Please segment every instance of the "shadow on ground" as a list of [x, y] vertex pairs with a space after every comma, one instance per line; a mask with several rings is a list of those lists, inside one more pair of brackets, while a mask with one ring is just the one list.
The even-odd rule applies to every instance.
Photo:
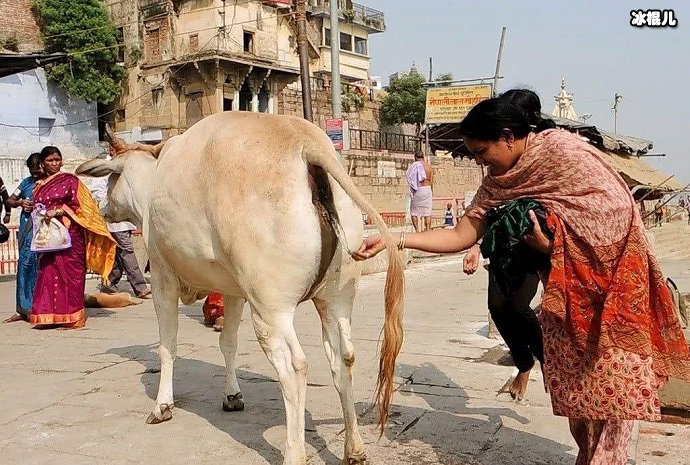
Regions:
[[[398, 373], [408, 381], [396, 392], [397, 397], [417, 397], [417, 401], [410, 399], [416, 405], [420, 399], [429, 407], [392, 406], [390, 424], [385, 434], [389, 440], [400, 445], [412, 445], [423, 443], [432, 447], [435, 457], [430, 460], [428, 447], [415, 448], [424, 454], [415, 458], [414, 448], [406, 454], [410, 459], [410, 463], [440, 463], [446, 465], [474, 464], [481, 465], [507, 465], [520, 464], [543, 465], [571, 465], [574, 461], [571, 448], [558, 442], [505, 426], [504, 419], [509, 418], [521, 424], [527, 425], [529, 420], [507, 407], [484, 406], [485, 399], [473, 399], [449, 377], [433, 364], [427, 363], [420, 366], [398, 365]], [[374, 424], [377, 420], [375, 411], [369, 411], [362, 420], [362, 424]]]
[[[546, 465], [573, 464], [572, 448], [552, 440], [504, 426], [504, 417], [526, 425], [528, 420], [507, 407], [481, 406], [482, 399], [473, 399], [449, 377], [433, 364], [427, 363], [420, 366], [399, 365], [398, 373], [407, 380], [395, 397], [419, 397], [427, 407], [414, 407], [397, 404], [392, 406], [390, 422], [385, 434], [392, 444], [370, 444], [369, 448], [383, 447], [374, 456], [389, 455], [385, 448], [390, 448], [390, 460], [402, 454], [404, 462], [394, 459], [398, 463], [440, 463], [446, 465], [472, 464], [493, 465], [523, 464]], [[270, 464], [281, 464], [283, 458], [280, 450], [265, 439], [268, 429], [285, 424], [283, 402], [278, 383], [273, 379], [240, 368], [237, 373], [247, 406], [243, 412], [226, 413], [221, 410], [225, 366], [188, 358], [178, 357], [175, 366], [175, 408], [198, 415], [239, 443], [255, 451]], [[142, 363], [141, 382], [152, 401], [156, 397], [159, 379], [159, 364], [154, 345], [137, 345], [112, 349], [107, 352]], [[334, 418], [314, 421], [309, 411], [306, 412], [306, 441], [317, 451], [320, 458], [328, 465], [339, 465], [342, 460], [329, 450], [327, 441], [317, 433], [317, 426], [332, 425], [343, 426], [339, 408]], [[367, 403], [359, 403], [356, 410], [363, 413], [360, 419], [361, 425], [375, 425], [377, 412]], [[436, 457], [429, 461], [429, 447]]]
[[[237, 370], [238, 380], [244, 396], [245, 408], [243, 412], [225, 412], [221, 410], [223, 389], [225, 377], [225, 367], [207, 362], [178, 356], [175, 363], [174, 385], [175, 399], [175, 409], [179, 409], [198, 415], [239, 443], [255, 451], [270, 464], [282, 464], [283, 453], [265, 439], [265, 434], [270, 428], [285, 425], [285, 416], [282, 395], [277, 381], [260, 374], [241, 369]], [[149, 397], [155, 401], [159, 381], [157, 345], [138, 345], [111, 349], [107, 352], [142, 364], [141, 381]], [[326, 440], [317, 433], [310, 412], [305, 412], [306, 442], [318, 451], [327, 465], [340, 465], [343, 461], [328, 450]], [[328, 422], [334, 424], [342, 423], [341, 417]], [[280, 445], [284, 441], [284, 437], [280, 437]]]

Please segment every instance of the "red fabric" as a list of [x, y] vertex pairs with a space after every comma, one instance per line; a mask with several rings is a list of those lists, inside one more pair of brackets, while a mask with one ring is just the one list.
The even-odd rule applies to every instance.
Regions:
[[655, 374], [662, 377], [673, 377], [690, 381], [690, 353], [675, 310], [670, 292], [666, 286], [659, 266], [649, 249], [643, 230], [635, 225], [631, 227], [627, 236], [617, 243], [596, 247], [588, 244], [575, 235], [556, 215], [551, 214], [548, 219], [549, 228], [555, 233], [550, 272], [542, 301], [543, 317], [564, 326], [577, 348], [591, 354], [605, 354], [610, 347], [651, 358]]
[[628, 462], [634, 422], [630, 421], [611, 420], [607, 421], [570, 420], [570, 430], [579, 447], [576, 465], [626, 465]]
[[[82, 325], [85, 319], [84, 300], [86, 265], [86, 253], [83, 227], [71, 220], [68, 228], [72, 243], [71, 248], [63, 251], [39, 254], [39, 271], [34, 296], [30, 322], [35, 325], [49, 325], [53, 324], [72, 325]], [[34, 202], [42, 204], [49, 210], [67, 206], [74, 210], [79, 210], [79, 202], [77, 198], [78, 180], [75, 176], [61, 172], [34, 191]]]
[[217, 318], [224, 316], [224, 311], [223, 298], [222, 294], [218, 293], [210, 293], [206, 299], [203, 305], [203, 312], [205, 324], [210, 326], [214, 324]]

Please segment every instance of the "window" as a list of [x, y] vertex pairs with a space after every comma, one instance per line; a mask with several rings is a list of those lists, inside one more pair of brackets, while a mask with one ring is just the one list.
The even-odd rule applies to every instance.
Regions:
[[265, 113], [269, 112], [270, 93], [265, 85], [263, 85], [258, 95], [259, 105], [258, 111], [261, 113]]
[[156, 89], [152, 89], [152, 101], [154, 108], [159, 109], [160, 109], [163, 100], [163, 96], [164, 92], [163, 88], [154, 88]]
[[146, 34], [145, 41], [146, 57], [148, 61], [160, 61], [161, 57], [160, 44], [160, 28], [156, 28], [151, 30]]
[[199, 50], [199, 38], [198, 34], [191, 34], [189, 37], [189, 46], [190, 52], [198, 52]]
[[186, 122], [188, 128], [203, 118], [203, 100], [204, 92], [194, 92], [196, 93], [191, 93], [186, 96], [187, 100], [186, 111]]
[[122, 64], [125, 60], [125, 56], [124, 33], [124, 27], [118, 27], [116, 33], [116, 37], [117, 43], [121, 45], [117, 49], [117, 62]]
[[244, 31], [243, 37], [244, 51], [245, 52], [249, 53], [254, 54], [254, 35], [253, 33], [248, 31]]
[[367, 39], [358, 37], [354, 37], [355, 43], [355, 53], [362, 55], [368, 55], [368, 43]]
[[40, 118], [39, 116], [38, 121], [39, 131], [38, 136], [39, 134], [39, 140], [49, 140], [55, 121], [55, 118]]
[[[340, 32], [340, 50], [353, 52], [353, 47], [352, 40], [353, 36], [349, 34], [344, 33]], [[331, 47], [331, 32], [330, 28], [324, 28], [324, 37], [323, 44], [327, 47]], [[358, 40], [364, 40], [364, 47], [366, 50], [366, 39], [355, 38]]]
[[340, 49], [346, 51], [351, 51], [353, 50], [352, 45], [352, 35], [340, 32]]

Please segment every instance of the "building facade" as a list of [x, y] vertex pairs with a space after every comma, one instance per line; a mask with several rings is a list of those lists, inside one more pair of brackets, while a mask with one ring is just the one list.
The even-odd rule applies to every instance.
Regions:
[[[70, 98], [61, 88], [48, 80], [43, 69], [36, 69], [0, 78], [0, 176], [11, 191], [29, 173], [24, 164], [29, 155], [47, 145], [59, 146], [69, 167], [78, 161], [94, 157], [105, 150], [99, 145], [96, 104]], [[0, 50], [4, 53], [25, 53], [42, 51], [43, 45], [40, 30], [32, 9], [32, 0], [0, 0]], [[10, 49], [4, 49], [8, 44], [12, 43]]]
[[[299, 61], [296, 49], [296, 25], [290, 0], [106, 0], [113, 19], [120, 28], [125, 46], [122, 61], [128, 72], [123, 96], [113, 110], [115, 130], [131, 139], [143, 141], [156, 141], [182, 132], [205, 116], [224, 111], [245, 111], [293, 114], [301, 109], [301, 97], [297, 102], [294, 95], [299, 93]], [[343, 0], [341, 8], [343, 62], [341, 71], [345, 82], [366, 85], [369, 78], [368, 34], [385, 30], [383, 14]], [[329, 93], [330, 59], [328, 1], [308, 0], [309, 20], [308, 33], [313, 87], [316, 101], [320, 98], [318, 93]]]

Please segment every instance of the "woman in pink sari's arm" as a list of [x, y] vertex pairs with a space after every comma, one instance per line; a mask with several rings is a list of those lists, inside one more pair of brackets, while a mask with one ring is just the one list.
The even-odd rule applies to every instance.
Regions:
[[[529, 199], [537, 201], [546, 209], [553, 240], [548, 239], [533, 216], [534, 230], [522, 239], [535, 249], [550, 254], [551, 269], [543, 279], [545, 286], [540, 315], [544, 336], [544, 376], [556, 415], [568, 417], [572, 434], [579, 448], [577, 465], [624, 465], [627, 461], [634, 420], [660, 421], [659, 390], [670, 377], [690, 381], [690, 353], [659, 266], [647, 243], [641, 218], [626, 184], [595, 148], [574, 134], [557, 129], [531, 134], [526, 114], [511, 104], [495, 98], [478, 104], [460, 125], [465, 144], [479, 163], [488, 167], [488, 173], [472, 204], [454, 230], [441, 230], [398, 236], [400, 247], [440, 253], [453, 253], [468, 249], [483, 235], [488, 210], [512, 200]], [[364, 261], [384, 250], [385, 244], [377, 235], [366, 239], [354, 257]]]

